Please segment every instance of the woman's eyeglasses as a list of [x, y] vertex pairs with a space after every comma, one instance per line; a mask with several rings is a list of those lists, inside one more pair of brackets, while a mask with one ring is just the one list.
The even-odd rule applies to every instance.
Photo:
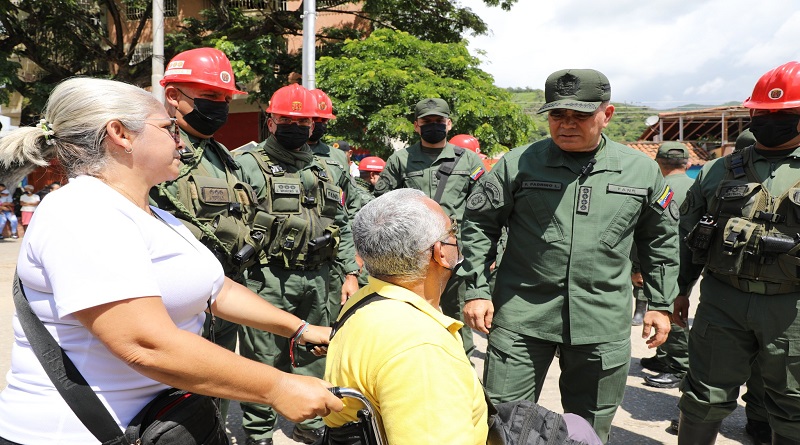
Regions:
[[180, 143], [181, 140], [180, 129], [177, 123], [177, 118], [164, 118], [146, 119], [146, 121], [156, 120], [161, 121], [169, 120], [171, 122], [169, 126], [160, 126], [146, 122], [145, 123], [149, 125], [153, 126], [157, 128], [166, 130], [170, 135], [176, 144]]

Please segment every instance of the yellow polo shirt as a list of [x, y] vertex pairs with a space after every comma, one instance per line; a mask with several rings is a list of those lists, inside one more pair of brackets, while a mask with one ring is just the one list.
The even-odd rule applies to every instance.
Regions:
[[[334, 385], [357, 389], [369, 399], [378, 413], [390, 445], [419, 444], [466, 444], [485, 445], [487, 436], [487, 409], [481, 385], [465, 353], [457, 331], [463, 323], [444, 315], [418, 295], [404, 288], [370, 277], [369, 284], [352, 296], [342, 310], [342, 314], [357, 302], [375, 292], [389, 299], [375, 301], [361, 308], [349, 318], [330, 344], [328, 351], [325, 379]], [[357, 410], [362, 407], [359, 401], [344, 398], [344, 411], [326, 416], [325, 421], [328, 426], [337, 427], [357, 419]]]

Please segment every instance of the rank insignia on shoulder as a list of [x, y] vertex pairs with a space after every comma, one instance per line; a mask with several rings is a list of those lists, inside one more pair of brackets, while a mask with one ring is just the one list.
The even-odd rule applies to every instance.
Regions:
[[474, 180], [478, 180], [485, 172], [485, 169], [482, 167], [477, 167], [475, 170], [470, 173], [470, 177]]
[[656, 203], [662, 208], [662, 210], [667, 208], [674, 197], [674, 193], [668, 185], [666, 185], [664, 190], [661, 194]]

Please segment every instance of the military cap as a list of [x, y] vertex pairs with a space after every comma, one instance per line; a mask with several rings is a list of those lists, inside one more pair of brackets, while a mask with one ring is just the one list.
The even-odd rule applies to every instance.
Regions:
[[687, 148], [683, 143], [675, 141], [668, 141], [662, 143], [658, 149], [656, 156], [656, 158], [689, 159], [689, 152]]
[[739, 135], [736, 139], [735, 144], [734, 151], [739, 151], [749, 146], [753, 145], [757, 142], [752, 132], [748, 128], [741, 133]]
[[416, 104], [415, 111], [415, 119], [423, 118], [423, 117], [431, 115], [436, 115], [449, 118], [450, 112], [450, 108], [445, 100], [438, 98], [428, 98], [420, 101]]
[[545, 84], [545, 103], [536, 113], [541, 113], [555, 109], [565, 109], [590, 113], [596, 111], [602, 102], [609, 101], [611, 96], [611, 89], [610, 84], [606, 76], [600, 72], [592, 69], [568, 69], [555, 72], [548, 77]]
[[347, 142], [343, 140], [339, 140], [341, 141], [336, 141], [332, 146], [332, 147], [343, 151], [346, 152], [351, 150], [351, 147], [348, 142]]

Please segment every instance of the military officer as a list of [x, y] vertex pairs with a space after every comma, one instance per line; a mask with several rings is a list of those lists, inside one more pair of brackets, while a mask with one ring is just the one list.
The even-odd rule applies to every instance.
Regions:
[[[298, 84], [293, 84], [275, 91], [267, 108], [270, 137], [256, 148], [239, 154], [237, 160], [250, 179], [259, 205], [268, 215], [263, 224], [271, 229], [258, 263], [248, 270], [247, 283], [249, 288], [277, 307], [292, 313], [312, 324], [325, 325], [331, 322], [328, 301], [329, 270], [333, 261], [341, 261], [347, 275], [341, 291], [344, 298], [358, 290], [355, 257], [347, 213], [342, 202], [342, 191], [328, 165], [314, 156], [307, 143], [313, 129], [313, 118], [317, 116], [317, 104], [313, 93]], [[324, 372], [324, 358], [316, 357], [290, 341], [259, 330], [243, 328], [240, 343], [240, 354], [285, 371], [303, 375], [322, 376]], [[277, 415], [270, 406], [242, 402], [243, 426], [250, 445], [271, 445]], [[292, 435], [293, 439], [311, 444], [321, 438], [323, 423], [319, 418], [295, 426]]]
[[[604, 442], [608, 441], [611, 424], [624, 392], [630, 359], [630, 250], [634, 238], [639, 246], [640, 262], [650, 309], [645, 315], [642, 334], [650, 348], [660, 345], [667, 337], [671, 304], [677, 292], [677, 205], [672, 202], [674, 194], [659, 171], [657, 164], [644, 154], [608, 139], [602, 132], [613, 116], [608, 78], [592, 69], [567, 69], [550, 74], [545, 85], [546, 103], [538, 112], [547, 112], [551, 138], [511, 150], [496, 164], [467, 200], [462, 239], [466, 258], [462, 271], [468, 283], [464, 316], [472, 328], [489, 334], [484, 380], [489, 396], [494, 403], [525, 399], [537, 401], [556, 350], [560, 350], [560, 388], [564, 411], [585, 417]], [[508, 240], [493, 292], [489, 292], [490, 267], [502, 227], [508, 227]]]
[[[421, 136], [421, 140], [407, 148], [393, 153], [389, 158], [375, 186], [374, 194], [378, 196], [398, 188], [414, 188], [422, 191], [430, 198], [439, 203], [449, 216], [459, 221], [463, 219], [464, 211], [467, 197], [485, 172], [482, 161], [475, 152], [448, 143], [446, 137], [452, 126], [449, 104], [444, 100], [439, 98], [428, 98], [420, 101], [415, 105], [414, 131]], [[453, 274], [441, 299], [441, 307], [444, 314], [463, 321], [462, 311], [465, 291], [463, 278]], [[465, 326], [460, 331], [465, 350], [468, 355], [475, 349], [471, 330]]]
[[798, 276], [800, 241], [797, 234], [800, 229], [800, 62], [790, 62], [769, 71], [759, 79], [744, 106], [751, 110], [751, 129], [757, 143], [704, 166], [681, 208], [680, 231], [688, 236], [686, 245], [681, 251], [680, 296], [675, 301], [674, 321], [683, 326], [688, 315], [688, 286], [705, 266], [704, 278], [700, 286], [700, 300], [690, 334], [689, 349], [689, 371], [681, 384], [679, 444], [713, 444], [723, 419], [735, 409], [740, 386], [750, 378], [752, 362], [758, 363], [765, 391], [764, 400], [772, 430], [772, 445], [800, 444], [800, 317], [799, 313], [800, 283]]
[[[155, 186], [150, 193], [151, 203], [174, 214], [215, 254], [222, 264], [227, 276], [243, 284], [243, 271], [249, 263], [257, 259], [257, 252], [262, 246], [263, 231], [251, 227], [256, 211], [253, 193], [242, 171], [224, 146], [212, 137], [227, 122], [229, 105], [234, 95], [247, 94], [236, 89], [230, 61], [223, 52], [213, 48], [197, 48], [180, 53], [171, 60], [160, 83], [165, 89], [166, 107], [171, 116], [176, 118], [185, 148], [181, 154], [182, 167], [178, 179]], [[232, 351], [236, 349], [238, 325], [216, 317], [214, 329], [215, 342]], [[204, 336], [211, 337], [210, 316], [204, 328]], [[227, 412], [228, 400], [222, 404], [223, 415]]]
[[[334, 181], [341, 189], [344, 195], [345, 206], [350, 220], [365, 203], [362, 194], [353, 183], [349, 171], [347, 155], [342, 151], [334, 149], [323, 142], [322, 138], [327, 131], [327, 124], [330, 119], [335, 119], [332, 102], [328, 95], [321, 89], [310, 90], [314, 95], [317, 102], [317, 115], [314, 119], [314, 127], [308, 141], [309, 146], [316, 157], [327, 164], [333, 176]], [[344, 271], [344, 265], [334, 261], [331, 267], [329, 285], [329, 309], [331, 320], [335, 320], [338, 316], [340, 308], [346, 302], [341, 291], [347, 273], [359, 274], [359, 270], [351, 271]], [[354, 247], [344, 246], [343, 251], [355, 251]], [[345, 243], [350, 242], [346, 238]]]

